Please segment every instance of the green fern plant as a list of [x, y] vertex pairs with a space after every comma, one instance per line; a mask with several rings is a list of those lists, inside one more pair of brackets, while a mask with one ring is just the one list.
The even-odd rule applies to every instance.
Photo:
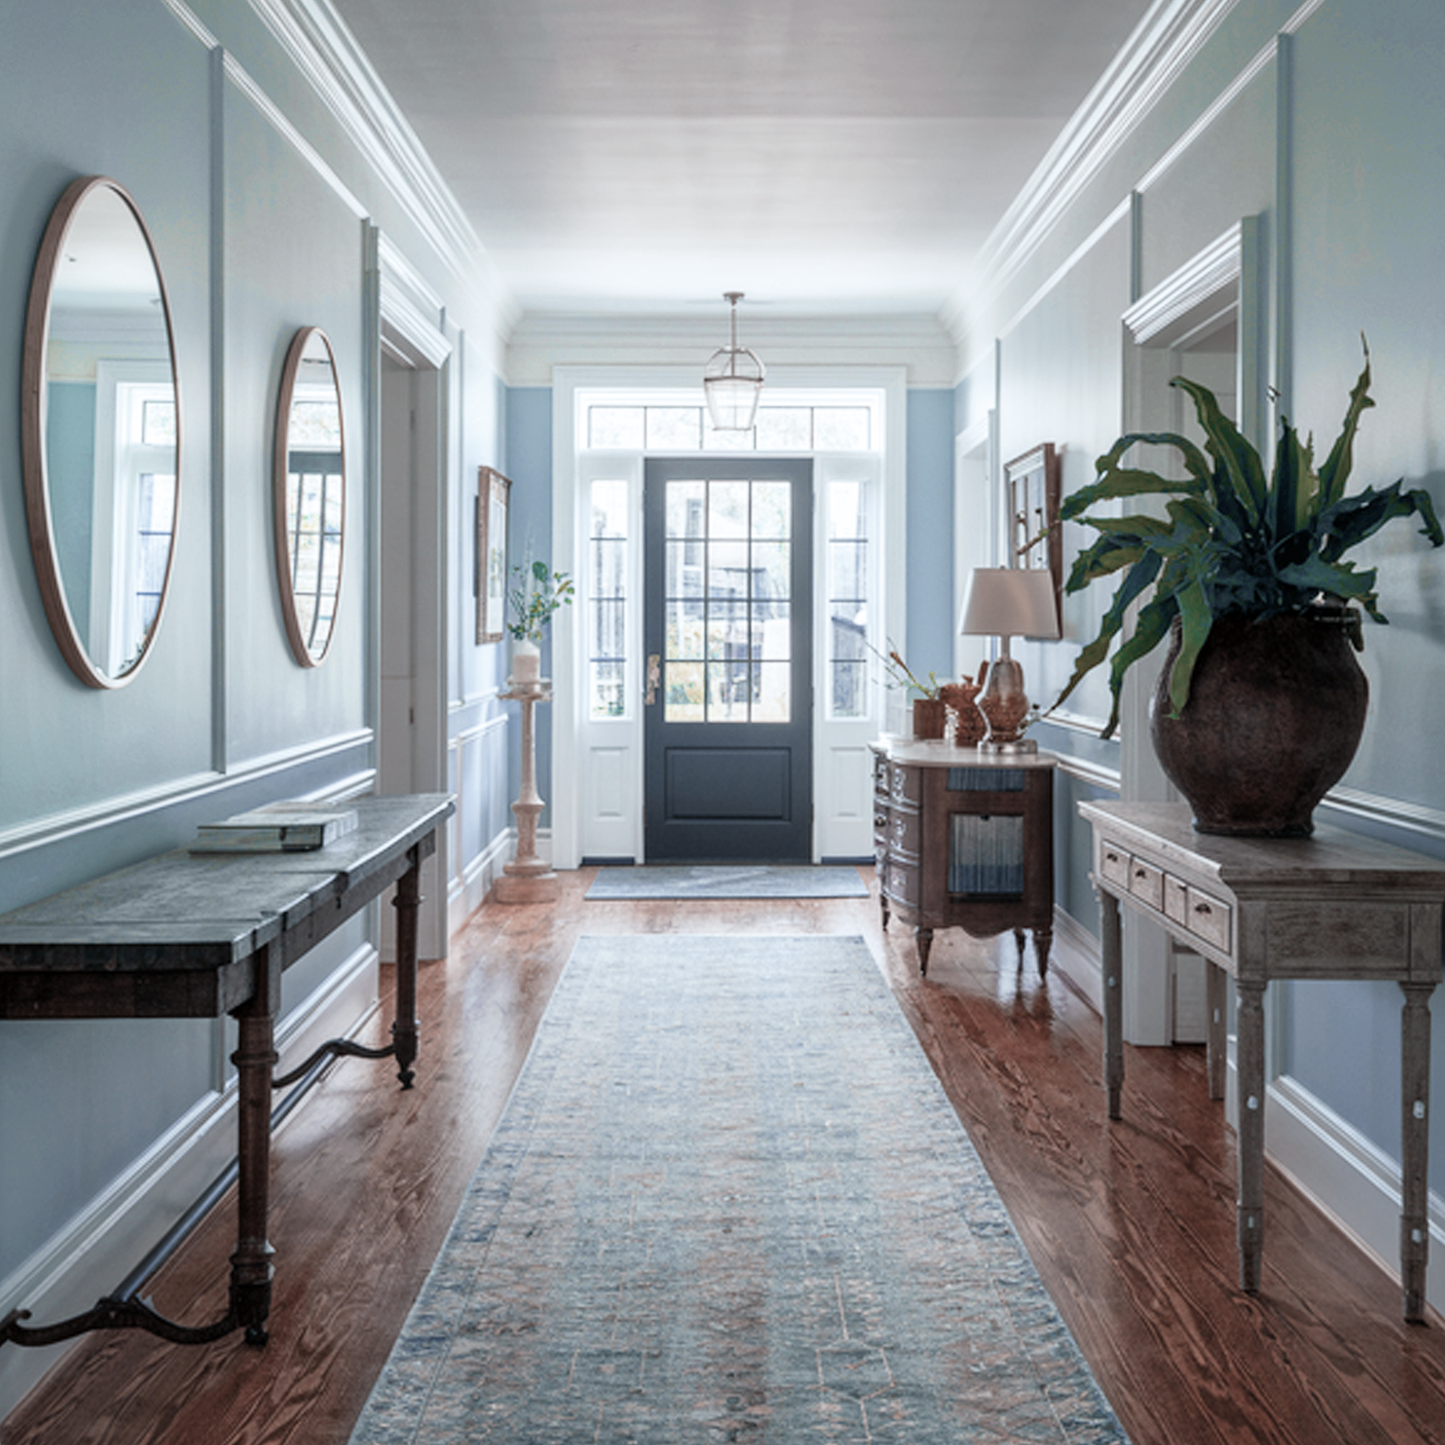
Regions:
[[[1195, 664], [1216, 618], [1233, 612], [1262, 618], [1307, 609], [1320, 600], [1359, 603], [1378, 623], [1388, 621], [1378, 609], [1375, 568], [1358, 569], [1343, 556], [1395, 518], [1419, 516], [1422, 535], [1438, 548], [1445, 540], [1430, 497], [1423, 489], [1404, 490], [1403, 481], [1345, 497], [1359, 419], [1372, 406], [1368, 347], [1363, 370], [1351, 392], [1341, 431], [1322, 466], [1315, 470], [1312, 439], [1301, 440], [1295, 428], [1284, 420], [1268, 479], [1260, 455], [1224, 414], [1211, 390], [1182, 376], [1169, 383], [1189, 393], [1207, 440], [1203, 450], [1176, 433], [1126, 433], [1096, 464], [1097, 480], [1066, 498], [1059, 519], [1079, 521], [1099, 534], [1074, 562], [1065, 590], [1071, 594], [1102, 578], [1124, 573], [1096, 637], [1083, 648], [1056, 708], [1091, 670], [1104, 663], [1133, 603], [1154, 588], [1139, 610], [1134, 628], [1113, 654], [1110, 672], [1112, 709], [1102, 736], [1111, 737], [1119, 720], [1122, 681], [1128, 669], [1168, 637], [1175, 616], [1181, 619], [1181, 646], [1169, 679], [1169, 697], [1175, 718], [1187, 703]], [[1181, 481], [1121, 464], [1135, 443], [1163, 444], [1177, 449], [1187, 476]], [[1165, 517], [1089, 515], [1096, 503], [1148, 495], [1166, 496]]]

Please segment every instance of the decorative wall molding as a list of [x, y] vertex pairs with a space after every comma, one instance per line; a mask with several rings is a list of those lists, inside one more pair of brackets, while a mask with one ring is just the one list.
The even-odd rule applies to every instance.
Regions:
[[1058, 770], [1073, 779], [1104, 791], [1118, 793], [1122, 787], [1121, 771], [1117, 768], [1105, 766], [1079, 757], [1065, 754], [1056, 754]]
[[1399, 846], [1410, 847], [1413, 841], [1423, 840], [1445, 847], [1445, 811], [1412, 801], [1394, 799], [1346, 787], [1336, 787], [1327, 794], [1321, 806], [1339, 813], [1348, 819], [1407, 835], [1399, 840]]
[[498, 311], [498, 331], [508, 331], [520, 314], [520, 308], [500, 277], [470, 223], [413, 130], [337, 12], [326, 0], [250, 0], [253, 9], [376, 173], [402, 205], [439, 257], [469, 289], [483, 289]]
[[1017, 274], [1082, 192], [1135, 131], [1206, 44], [1240, 0], [1159, 0], [1091, 91], [995, 229], [979, 257], [978, 280], [959, 288], [943, 311], [953, 330], [962, 332], [961, 320], [978, 293], [997, 293]]
[[376, 238], [379, 277], [381, 346], [405, 366], [439, 370], [452, 353], [453, 344], [446, 332], [445, 303], [383, 232]]
[[[97, 803], [32, 820], [0, 831], [0, 860], [36, 848], [71, 841], [84, 834], [179, 807], [202, 802], [315, 763], [331, 760], [352, 750], [370, 747], [374, 736], [370, 729], [360, 729], [334, 738], [277, 753], [224, 773], [195, 774]], [[374, 786], [374, 770], [368, 766], [357, 770], [327, 788], [328, 796], [336, 799], [362, 795]]]
[[1234, 291], [1229, 303], [1234, 305], [1243, 268], [1243, 225], [1237, 223], [1125, 311], [1122, 319], [1137, 346], [1153, 344], [1200, 307], [1218, 304], [1222, 293]]

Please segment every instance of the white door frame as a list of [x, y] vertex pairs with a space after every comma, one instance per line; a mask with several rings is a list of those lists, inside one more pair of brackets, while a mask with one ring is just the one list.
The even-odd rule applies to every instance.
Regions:
[[[771, 367], [769, 390], [869, 390], [883, 393], [884, 427], [882, 458], [878, 595], [883, 603], [878, 635], [903, 635], [906, 628], [906, 373], [903, 367]], [[596, 366], [553, 368], [552, 565], [581, 578], [586, 562], [580, 518], [582, 477], [578, 467], [577, 392], [587, 390], [697, 390], [701, 397], [697, 367], [633, 367]], [[589, 724], [580, 716], [585, 696], [579, 640], [583, 621], [574, 615], [554, 626], [552, 642], [553, 708], [551, 805], [553, 863], [556, 868], [575, 868], [581, 862], [583, 789], [590, 784], [585, 744]], [[627, 725], [615, 724], [620, 746], [631, 752], [631, 762], [615, 757], [616, 776], [606, 786], [621, 790], [627, 817], [619, 820], [619, 838], [630, 827], [634, 842], [625, 855], [642, 858], [641, 787], [640, 552], [634, 548], [638, 571], [628, 593], [636, 599], [626, 687], [630, 701]], [[881, 718], [857, 725], [845, 751], [857, 754], [843, 764], [866, 767], [866, 737], [877, 731]], [[814, 790], [835, 787], [836, 777], [820, 778], [820, 769], [835, 765], [827, 747], [818, 745], [818, 711], [815, 707]], [[632, 525], [641, 527], [640, 486]], [[822, 465], [815, 469], [815, 489], [827, 479]], [[820, 856], [818, 827], [814, 829], [814, 857]], [[815, 648], [815, 677], [821, 655]]]

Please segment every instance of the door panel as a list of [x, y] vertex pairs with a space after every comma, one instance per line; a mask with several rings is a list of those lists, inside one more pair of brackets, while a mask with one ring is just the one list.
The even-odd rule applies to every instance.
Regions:
[[649, 678], [657, 674], [645, 708], [645, 851], [648, 861], [807, 861], [811, 856], [811, 524], [812, 462], [804, 459], [771, 462], [751, 457], [720, 459], [647, 459], [644, 490], [644, 636]]

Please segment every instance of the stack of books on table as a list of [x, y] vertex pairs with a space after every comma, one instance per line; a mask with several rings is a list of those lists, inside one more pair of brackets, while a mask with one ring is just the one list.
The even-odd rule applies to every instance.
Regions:
[[359, 824], [356, 809], [335, 805], [292, 801], [270, 804], [199, 828], [190, 852], [241, 852], [254, 853], [304, 851], [319, 849], [355, 830]]

